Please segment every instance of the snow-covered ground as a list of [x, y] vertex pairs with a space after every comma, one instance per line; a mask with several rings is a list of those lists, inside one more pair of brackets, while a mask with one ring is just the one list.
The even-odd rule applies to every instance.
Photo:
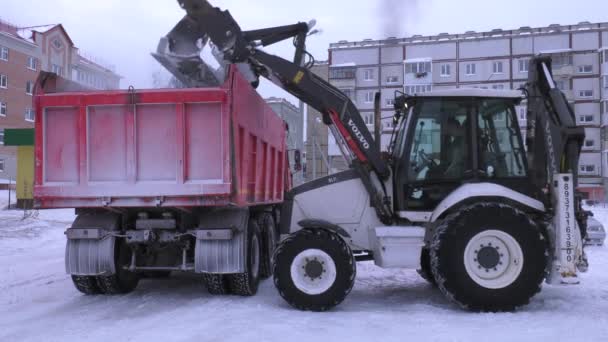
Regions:
[[[291, 308], [279, 297], [270, 281], [263, 281], [258, 296], [247, 298], [230, 296], [214, 297], [205, 292], [198, 277], [184, 275], [162, 280], [143, 280], [135, 292], [124, 296], [84, 296], [76, 291], [64, 271], [64, 230], [74, 217], [72, 210], [41, 211], [37, 217], [24, 217], [21, 211], [0, 211], [0, 341], [291, 341], [536, 341], [608, 341], [608, 247], [587, 248], [592, 268], [582, 278], [582, 285], [571, 287], [554, 287], [545, 285], [542, 292], [534, 298], [530, 305], [516, 313], [484, 314], [465, 312], [447, 302], [441, 294], [411, 271], [382, 270], [369, 263], [359, 264], [356, 286], [348, 297], [338, 308], [326, 313], [299, 312]], [[596, 209], [596, 218], [608, 225], [608, 209]], [[0, 190], [0, 206], [6, 205], [5, 193]]]

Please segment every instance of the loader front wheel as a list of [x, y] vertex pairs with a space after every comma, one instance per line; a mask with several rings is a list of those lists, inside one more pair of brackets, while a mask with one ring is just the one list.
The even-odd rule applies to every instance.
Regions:
[[420, 265], [420, 269], [417, 270], [417, 273], [425, 280], [432, 285], [435, 286], [437, 285], [433, 276], [432, 271], [430, 259], [430, 252], [428, 247], [424, 247], [421, 252]]
[[547, 258], [547, 244], [538, 226], [525, 212], [508, 205], [497, 203], [478, 203], [466, 207], [446, 217], [436, 230], [430, 252], [431, 266], [435, 280], [440, 290], [450, 299], [464, 308], [474, 311], [511, 311], [526, 304], [540, 289], [545, 273]]
[[344, 240], [335, 233], [320, 229], [304, 229], [292, 234], [279, 245], [275, 253], [274, 268], [274, 283], [280, 295], [292, 306], [300, 310], [313, 311], [326, 311], [341, 303], [350, 292], [354, 284], [356, 273], [356, 264], [351, 250]]

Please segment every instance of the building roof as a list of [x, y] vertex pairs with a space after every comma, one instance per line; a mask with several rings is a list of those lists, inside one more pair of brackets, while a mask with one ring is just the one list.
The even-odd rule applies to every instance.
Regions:
[[436, 42], [463, 41], [474, 39], [490, 39], [505, 38], [532, 35], [552, 34], [562, 32], [576, 32], [592, 30], [604, 30], [608, 29], [608, 22], [591, 23], [587, 22], [581, 22], [574, 25], [565, 25], [553, 24], [548, 26], [532, 28], [527, 26], [520, 27], [519, 29], [506, 30], [498, 29], [482, 32], [468, 31], [464, 33], [458, 34], [441, 33], [437, 35], [429, 35], [425, 36], [419, 35], [415, 35], [410, 37], [396, 38], [392, 37], [377, 40], [367, 39], [359, 41], [350, 41], [342, 40], [336, 43], [330, 43], [330, 50], [349, 48], [361, 48], [386, 45], [413, 44]]
[[[19, 36], [21, 38], [35, 44], [35, 32], [41, 33], [45, 33], [59, 25], [57, 24], [52, 24], [50, 25], [43, 25], [30, 27], [18, 28], [17, 33]], [[61, 28], [72, 44], [73, 45], [71, 40], [63, 28], [62, 26]]]
[[429, 92], [414, 94], [410, 94], [417, 97], [478, 97], [497, 98], [501, 98], [522, 99], [523, 95], [521, 91], [513, 90], [501, 90], [487, 89], [465, 88], [456, 89], [436, 90]]

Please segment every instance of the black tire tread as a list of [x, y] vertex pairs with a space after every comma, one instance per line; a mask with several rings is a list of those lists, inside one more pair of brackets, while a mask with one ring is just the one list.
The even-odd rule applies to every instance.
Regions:
[[417, 271], [421, 278], [425, 280], [430, 284], [434, 286], [438, 286], [433, 275], [432, 270], [430, 258], [430, 252], [427, 247], [423, 247], [421, 254], [420, 267]]
[[203, 273], [203, 279], [204, 283], [209, 293], [213, 295], [224, 295], [229, 293], [229, 291], [226, 280], [224, 275], [220, 274], [213, 274]]
[[[274, 251], [276, 248], [277, 235], [275, 222], [273, 217], [271, 213], [262, 213], [258, 219], [258, 224], [261, 229], [262, 240], [262, 247], [260, 271], [260, 279], [266, 279], [272, 276], [272, 262]], [[275, 244], [274, 249], [270, 250], [270, 241], [271, 235], [272, 233], [275, 239]], [[272, 232], [268, 231], [272, 228]]]
[[101, 291], [94, 276], [84, 276], [72, 275], [71, 277], [74, 285], [77, 290], [82, 293], [86, 295], [96, 295], [101, 293]]
[[[244, 296], [254, 296], [257, 292], [260, 278], [260, 274], [258, 269], [258, 277], [253, 280], [248, 269], [245, 272], [241, 273], [226, 275], [227, 284], [230, 292], [235, 295]], [[263, 240], [261, 239], [259, 226], [256, 219], [250, 219], [248, 229], [249, 230], [253, 229], [254, 233], [258, 234], [259, 247], [263, 250]], [[263, 259], [263, 255], [261, 250], [259, 254], [260, 260], [260, 269]], [[250, 238], [248, 234], [248, 245], [247, 250], [250, 254], [249, 248]], [[249, 258], [247, 258], [247, 269], [249, 266]]]

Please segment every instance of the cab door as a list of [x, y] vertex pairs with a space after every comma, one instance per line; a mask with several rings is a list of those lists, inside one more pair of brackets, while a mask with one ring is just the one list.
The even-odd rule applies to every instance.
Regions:
[[396, 211], [432, 211], [448, 195], [468, 179], [474, 177], [475, 173], [472, 169], [471, 131], [473, 119], [476, 109], [471, 98], [422, 98], [416, 104], [412, 111], [407, 134], [404, 135], [405, 142], [401, 150], [396, 170]]

